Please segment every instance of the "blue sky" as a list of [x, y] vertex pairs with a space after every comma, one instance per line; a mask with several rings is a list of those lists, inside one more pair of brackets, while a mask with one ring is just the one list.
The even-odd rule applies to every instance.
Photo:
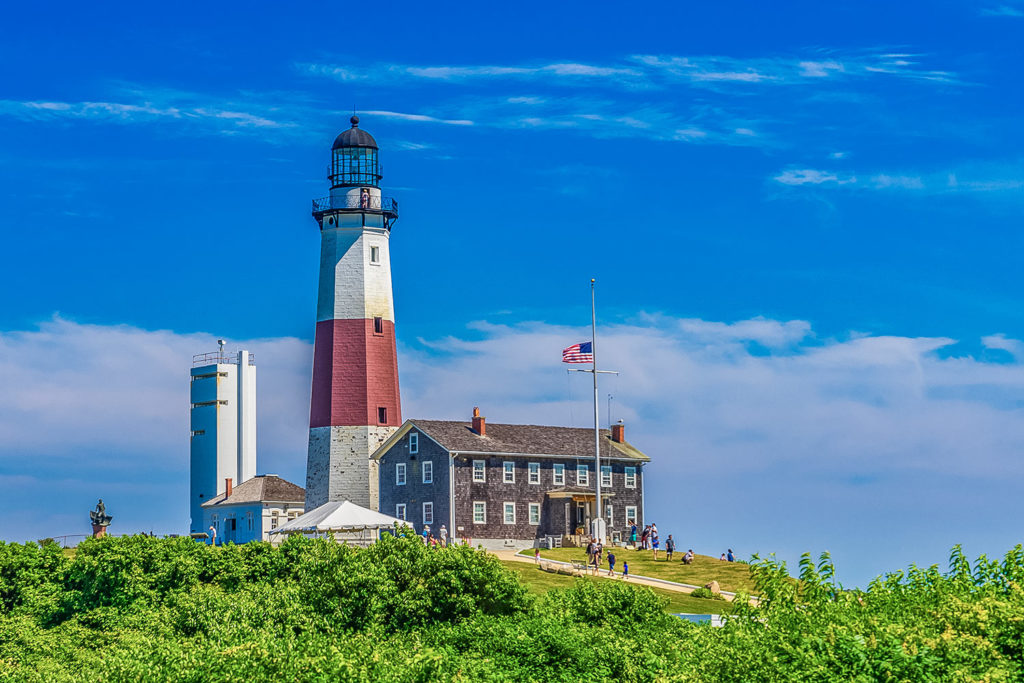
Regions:
[[[1024, 3], [994, 2], [676, 5], [630, 10], [618, 4], [581, 3], [494, 13], [472, 5], [219, 5], [165, 13], [131, 4], [10, 9], [0, 31], [0, 224], [7, 247], [0, 252], [0, 377], [9, 392], [0, 402], [0, 471], [26, 514], [20, 538], [73, 532], [102, 489], [114, 515], [169, 532], [185, 511], [188, 357], [221, 336], [261, 351], [260, 466], [301, 481], [319, 243], [308, 200], [325, 195], [329, 145], [355, 107], [382, 147], [384, 191], [402, 203], [392, 251], [405, 416], [463, 417], [479, 402], [491, 420], [586, 424], [585, 387], [573, 386], [557, 363], [558, 351], [585, 333], [588, 279], [596, 276], [611, 362], [627, 372], [612, 381], [613, 411], [661, 470], [649, 507], [705, 552], [834, 551], [852, 583], [911, 562], [943, 562], [949, 545], [962, 541], [970, 552], [998, 553], [1019, 541], [1019, 515], [1005, 504], [1020, 478], [1024, 282], [1017, 267], [1024, 191], [1020, 73]], [[689, 490], [699, 513], [671, 505]]]

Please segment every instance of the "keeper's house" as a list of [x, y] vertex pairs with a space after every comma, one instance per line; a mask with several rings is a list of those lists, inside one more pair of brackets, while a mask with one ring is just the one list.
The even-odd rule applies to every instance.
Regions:
[[[594, 431], [589, 429], [531, 425], [487, 424], [476, 408], [471, 422], [408, 419], [373, 455], [379, 467], [379, 510], [407, 521], [418, 530], [429, 524], [435, 537], [443, 523], [451, 537], [490, 547], [530, 547], [548, 535], [569, 544], [581, 542], [595, 512]], [[643, 468], [650, 458], [625, 441], [623, 424], [600, 432], [602, 501], [609, 537], [614, 541], [627, 541], [630, 521], [643, 525]]]

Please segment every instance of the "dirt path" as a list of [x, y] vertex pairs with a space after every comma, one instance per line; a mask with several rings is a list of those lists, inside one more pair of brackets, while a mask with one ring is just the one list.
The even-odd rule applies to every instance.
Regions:
[[[682, 593], [691, 593], [697, 586], [640, 576], [636, 576], [631, 574], [627, 583], [649, 586]], [[513, 550], [495, 550], [490, 552], [502, 560], [506, 560], [536, 564], [535, 559], [518, 554]], [[608, 580], [622, 580], [621, 573], [616, 573], [614, 577], [609, 577], [606, 569], [597, 573], [597, 578]], [[542, 558], [540, 563], [558, 566], [563, 566], [568, 564]], [[722, 596], [729, 601], [733, 600], [734, 594], [723, 591]], [[585, 574], [592, 578], [596, 576], [592, 573]]]

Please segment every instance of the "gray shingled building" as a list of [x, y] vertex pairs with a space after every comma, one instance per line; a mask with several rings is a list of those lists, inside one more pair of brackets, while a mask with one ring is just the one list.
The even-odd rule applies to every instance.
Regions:
[[643, 525], [643, 468], [650, 458], [626, 441], [622, 424], [600, 432], [602, 473], [595, 472], [593, 429], [533, 425], [489, 424], [476, 413], [471, 422], [410, 419], [373, 454], [379, 466], [379, 511], [406, 520], [419, 531], [428, 524], [435, 536], [443, 523], [452, 538], [466, 538], [489, 547], [529, 547], [545, 537], [555, 537], [564, 543], [579, 542], [595, 513], [596, 476], [602, 476], [602, 504], [610, 540], [627, 540], [630, 522]]

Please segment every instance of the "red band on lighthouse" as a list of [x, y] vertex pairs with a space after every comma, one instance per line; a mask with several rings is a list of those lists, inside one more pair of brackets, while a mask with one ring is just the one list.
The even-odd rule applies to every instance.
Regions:
[[[394, 322], [380, 320], [381, 333], [376, 333], [374, 320], [354, 319], [321, 321], [317, 323], [316, 330], [310, 420], [310, 427], [373, 425], [399, 426], [401, 422], [400, 402]], [[380, 421], [380, 408], [384, 408], [384, 422]]]

